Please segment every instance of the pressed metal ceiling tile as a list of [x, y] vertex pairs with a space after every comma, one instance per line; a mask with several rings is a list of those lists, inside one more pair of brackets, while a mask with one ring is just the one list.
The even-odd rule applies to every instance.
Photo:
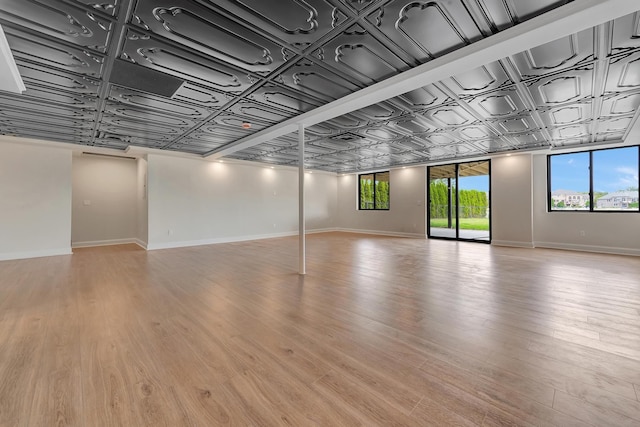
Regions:
[[613, 26], [612, 51], [614, 54], [627, 51], [640, 49], [640, 11], [635, 13], [624, 16], [613, 21]]
[[640, 91], [632, 93], [628, 92], [616, 95], [607, 96], [603, 102], [602, 111], [602, 116], [632, 115], [640, 106]]
[[431, 131], [435, 130], [435, 126], [431, 125], [418, 115], [410, 116], [389, 122], [389, 126], [393, 129], [403, 134], [413, 136], [417, 136], [425, 133]]
[[85, 95], [92, 95], [97, 96], [99, 85], [99, 81], [83, 75], [74, 74], [60, 69], [56, 69], [20, 60], [17, 63], [19, 71], [25, 85], [32, 87], [44, 87], [55, 90]]
[[[149, 94], [122, 87], [112, 86], [109, 97], [110, 101], [117, 103], [129, 105], [133, 107], [151, 110], [163, 115], [182, 117], [192, 120], [196, 120], [204, 117], [208, 115], [208, 111], [201, 107], [173, 99], [169, 99], [159, 96]], [[109, 104], [108, 107], [112, 107], [116, 104]]]
[[243, 70], [216, 61], [205, 55], [183, 50], [179, 47], [154, 38], [145, 33], [129, 30], [123, 51], [123, 58], [143, 66], [204, 85], [221, 91], [238, 93], [244, 91], [257, 82], [258, 78], [247, 74]]
[[456, 135], [459, 139], [470, 141], [492, 137], [497, 133], [494, 128], [488, 125], [484, 124], [478, 124], [459, 128], [452, 134]]
[[[245, 136], [260, 130], [267, 128], [270, 124], [265, 121], [261, 121], [253, 120], [247, 116], [242, 116], [232, 112], [223, 112], [214, 118], [202, 128], [209, 132], [217, 132], [220, 128], [231, 134], [235, 134]], [[243, 127], [243, 123], [249, 123], [251, 124], [250, 128]]]
[[36, 117], [40, 115], [55, 123], [58, 118], [63, 119], [71, 118], [85, 120], [95, 120], [95, 111], [89, 109], [79, 108], [72, 108], [55, 104], [51, 104], [45, 103], [29, 98], [7, 95], [0, 93], [0, 111], [4, 117], [11, 117], [13, 113], [23, 112], [28, 115], [30, 114]]
[[541, 147], [545, 147], [549, 146], [549, 142], [546, 141], [546, 139], [542, 133], [538, 131], [534, 131], [534, 132], [512, 135], [509, 136], [509, 140], [515, 147], [520, 148]]
[[551, 127], [564, 126], [590, 120], [592, 116], [592, 105], [589, 101], [584, 103], [578, 103], [556, 108], [548, 109], [541, 113], [541, 117], [546, 127]]
[[425, 112], [424, 115], [426, 117], [440, 128], [453, 128], [461, 126], [466, 126], [473, 123], [477, 120], [463, 108], [458, 105], [452, 104], [431, 109]]
[[121, 0], [74, 0], [75, 2], [80, 3], [86, 6], [91, 9], [114, 16], [118, 14]]
[[538, 125], [535, 122], [530, 116], [519, 116], [521, 117], [510, 118], [496, 121], [495, 124], [502, 134], [514, 134], [526, 132], [531, 132], [539, 129]]
[[401, 95], [393, 99], [393, 100], [406, 107], [414, 111], [422, 110], [434, 107], [442, 104], [452, 102], [451, 98], [449, 97], [434, 85], [430, 85], [414, 90]]
[[269, 107], [294, 113], [306, 112], [318, 107], [324, 103], [318, 99], [277, 84], [266, 84], [252, 93], [249, 98]]
[[226, 93], [221, 91], [217, 91], [211, 88], [205, 88], [200, 85], [191, 83], [184, 83], [176, 92], [173, 96], [172, 99], [199, 106], [207, 109], [208, 110], [216, 110], [227, 104], [230, 101], [235, 98], [232, 94]]
[[525, 51], [513, 56], [514, 62], [520, 73], [521, 79], [529, 79], [548, 74], [552, 72], [558, 72], [568, 68], [574, 68], [579, 65], [587, 63], [595, 58], [594, 45], [594, 30], [590, 29], [545, 44]]
[[400, 133], [392, 131], [388, 126], [379, 126], [377, 127], [370, 127], [362, 131], [363, 135], [371, 139], [382, 141], [394, 141], [399, 139], [404, 136]]
[[170, 127], [177, 133], [181, 132], [181, 128], [192, 126], [194, 122], [189, 117], [167, 114], [165, 112], [143, 108], [135, 107], [125, 103], [109, 102], [107, 107], [110, 113], [109, 115], [105, 115], [103, 120], [108, 121], [111, 117], [114, 121], [117, 116], [132, 122], [138, 122], [137, 127], [145, 127], [148, 125], [158, 125], [166, 127]]
[[279, 40], [296, 49], [304, 49], [313, 44], [346, 21], [347, 16], [327, 0], [224, 0], [214, 2], [234, 16], [256, 29], [260, 29], [263, 33], [275, 40]]
[[144, 28], [156, 34], [196, 50], [220, 61], [257, 74], [266, 75], [283, 64], [282, 47], [239, 22], [222, 7], [212, 3], [201, 3], [183, 0], [140, 0], [137, 4], [135, 14], [137, 18], [136, 22]]
[[383, 34], [421, 62], [443, 55], [480, 39], [484, 37], [478, 25], [462, 2], [458, 1], [443, 1], [417, 2], [405, 0], [395, 0], [388, 3], [371, 13], [367, 18], [369, 22], [377, 27]]
[[[153, 117], [154, 121], [150, 121], [138, 120], [138, 117], [133, 115], [125, 116], [122, 114], [119, 115], [115, 114], [105, 114], [102, 119], [100, 129], [109, 132], [120, 134], [126, 134], [126, 132], [132, 132], [131, 135], [142, 137], [147, 133], [151, 134], [153, 139], [162, 140], [167, 140], [180, 133], [180, 129], [162, 125], [164, 123], [158, 120], [161, 118], [158, 116]], [[132, 114], [131, 109], [125, 113]]]
[[240, 118], [242, 120], [230, 121], [225, 121], [226, 125], [242, 127], [242, 123], [250, 123], [252, 128], [257, 124], [262, 124], [269, 125], [278, 123], [287, 119], [295, 115], [291, 111], [276, 109], [271, 106], [262, 104], [248, 99], [243, 99], [228, 108], [225, 114], [231, 113], [232, 116]]
[[0, 18], [5, 19], [11, 23], [23, 26], [69, 43], [103, 52], [107, 50], [107, 44], [112, 26], [111, 17], [103, 16], [97, 8], [90, 11], [61, 1], [51, 0], [3, 0], [0, 12]]
[[509, 77], [503, 67], [499, 62], [494, 62], [481, 67], [459, 73], [443, 81], [447, 88], [461, 98], [474, 96], [497, 89], [505, 89], [514, 83]]
[[624, 133], [628, 127], [632, 124], [633, 120], [633, 115], [629, 115], [631, 116], [602, 119], [598, 121], [596, 129], [597, 134], [609, 134], [613, 133], [617, 134]]
[[48, 104], [53, 104], [72, 108], [95, 109], [96, 107], [96, 97], [79, 93], [75, 94], [70, 92], [56, 90], [35, 86], [27, 85], [27, 90], [22, 95], [20, 99], [24, 99], [28, 98], [38, 102], [42, 102]]
[[476, 2], [489, 21], [497, 30], [502, 30], [538, 15], [554, 8], [570, 2], [572, 0], [538, 0], [534, 1], [528, 0], [513, 0], [509, 1], [499, 0], [477, 0]]
[[[341, 98], [412, 67], [468, 45], [565, 4], [570, 0], [436, 0], [422, 3], [409, 0], [100, 0], [7, 0], [2, 3], [0, 20], [28, 90], [21, 96], [0, 93], [0, 133], [118, 149], [131, 144], [204, 156], [257, 132]], [[595, 142], [619, 141], [633, 123], [640, 101], [640, 14], [634, 13], [473, 69], [463, 70], [443, 80], [306, 128], [307, 155], [312, 168], [343, 172], [474, 156], [507, 150], [586, 145]], [[171, 99], [114, 85], [113, 61], [125, 60], [184, 80]], [[236, 153], [231, 157], [276, 164], [297, 165], [297, 137], [296, 132]]]
[[634, 53], [626, 53], [612, 59], [606, 81], [606, 93], [612, 93], [637, 90], [640, 90], [640, 52]]
[[336, 69], [349, 76], [356, 85], [369, 85], [399, 73], [409, 68], [402, 60], [359, 25], [354, 25], [323, 46], [320, 58], [326, 66]]
[[593, 67], [589, 66], [568, 71], [561, 74], [552, 75], [527, 84], [532, 95], [538, 107], [553, 106], [557, 106], [568, 103], [580, 102], [594, 95], [592, 86], [593, 78]]
[[342, 97], [354, 92], [362, 87], [360, 84], [352, 82], [341, 76], [305, 58], [294, 65], [294, 66], [282, 73], [279, 79], [283, 84], [301, 93], [326, 101], [331, 101]]
[[3, 27], [14, 57], [16, 61], [23, 60], [40, 65], [45, 68], [60, 69], [78, 74], [82, 74], [98, 78], [101, 74], [103, 63], [103, 56], [83, 49], [62, 44], [55, 40], [37, 36], [13, 28]]
[[404, 111], [388, 102], [382, 102], [384, 103], [375, 104], [365, 108], [354, 111], [352, 115], [363, 117], [367, 119], [371, 122], [376, 121], [382, 121], [391, 119], [399, 116], [405, 113]]

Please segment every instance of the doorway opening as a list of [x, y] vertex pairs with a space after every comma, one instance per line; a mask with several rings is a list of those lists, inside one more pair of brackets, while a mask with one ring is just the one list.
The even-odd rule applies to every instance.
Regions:
[[491, 239], [490, 188], [490, 173], [491, 165], [489, 160], [482, 161], [432, 166], [428, 168], [428, 194], [429, 206], [427, 210], [428, 234], [429, 238], [441, 238], [490, 243]]

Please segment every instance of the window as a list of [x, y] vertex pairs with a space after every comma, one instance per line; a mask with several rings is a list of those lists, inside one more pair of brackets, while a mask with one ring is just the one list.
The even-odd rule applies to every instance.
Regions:
[[390, 205], [389, 200], [390, 189], [389, 180], [389, 171], [385, 172], [373, 173], [359, 175], [359, 210], [388, 210]]
[[634, 212], [640, 212], [638, 200], [639, 196], [638, 188], [639, 184], [638, 173], [640, 161], [640, 151], [639, 146], [598, 150], [566, 154], [552, 155], [548, 157], [548, 205], [550, 211], [572, 211], [609, 212], [613, 211]]

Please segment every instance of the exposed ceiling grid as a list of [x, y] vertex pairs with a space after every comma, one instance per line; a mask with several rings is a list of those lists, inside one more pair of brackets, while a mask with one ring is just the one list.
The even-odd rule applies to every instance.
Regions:
[[[444, 55], [573, 2], [569, 0], [437, 0], [433, 1], [377, 0], [1, 0], [0, 20], [28, 91], [22, 95], [0, 92], [0, 134], [5, 134], [123, 150], [131, 145], [205, 156], [228, 147], [242, 139]], [[620, 141], [633, 124], [640, 104], [640, 13], [635, 13], [472, 69], [387, 100], [306, 128], [306, 167], [336, 172], [349, 172], [472, 157], [513, 150], [575, 146]], [[140, 71], [140, 79], [167, 74], [185, 81], [171, 98], [111, 83], [113, 69], [124, 60]], [[230, 154], [231, 158], [285, 165], [298, 164], [296, 134], [288, 134]]]

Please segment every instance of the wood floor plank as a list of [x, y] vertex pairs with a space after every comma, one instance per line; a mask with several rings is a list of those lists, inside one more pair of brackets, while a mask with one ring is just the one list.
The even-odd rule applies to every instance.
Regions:
[[569, 395], [563, 392], [558, 391], [554, 399], [554, 408], [570, 416], [591, 424], [596, 426], [607, 425], [618, 426], [622, 427], [629, 426], [638, 426], [638, 421], [627, 417], [616, 412], [608, 408], [601, 406], [597, 406], [575, 397]]
[[233, 425], [440, 426], [588, 426], [640, 425], [640, 291], [637, 287], [640, 265], [635, 257], [551, 250], [495, 247], [480, 244], [334, 233], [307, 236], [307, 276], [297, 275], [297, 242], [293, 237], [147, 252], [134, 245], [79, 249], [71, 256], [0, 262], [0, 425], [157, 426]]

